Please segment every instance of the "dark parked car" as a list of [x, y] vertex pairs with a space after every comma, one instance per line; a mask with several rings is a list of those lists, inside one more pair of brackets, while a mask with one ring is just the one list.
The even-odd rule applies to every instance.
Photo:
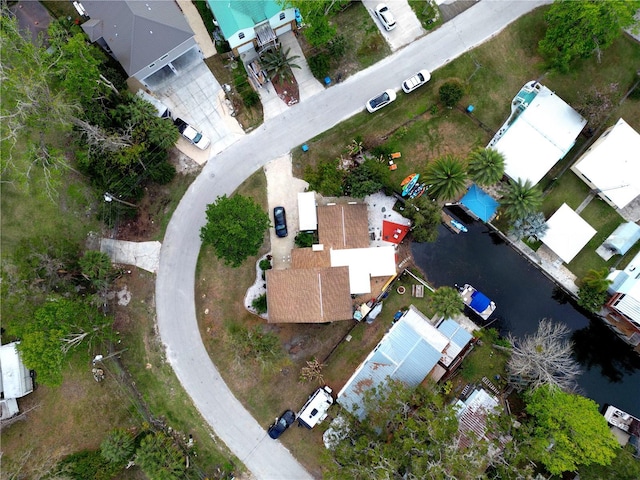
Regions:
[[288, 235], [286, 219], [286, 213], [284, 207], [279, 206], [274, 208], [274, 219], [276, 235], [279, 237], [285, 237]]
[[296, 418], [294, 412], [290, 410], [287, 410], [269, 427], [268, 432], [269, 436], [273, 439], [279, 438], [285, 430], [295, 422]]

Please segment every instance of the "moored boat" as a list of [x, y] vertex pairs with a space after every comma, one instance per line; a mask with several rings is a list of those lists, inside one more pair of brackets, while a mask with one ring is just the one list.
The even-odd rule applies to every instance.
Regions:
[[468, 228], [461, 222], [455, 219], [451, 219], [451, 225], [459, 230], [459, 231], [464, 232], [468, 232]]
[[459, 292], [462, 297], [464, 303], [472, 310], [479, 315], [482, 319], [487, 320], [492, 314], [495, 311], [496, 307], [495, 303], [488, 298], [488, 297], [477, 290], [472, 286], [466, 283], [462, 288], [458, 287]]

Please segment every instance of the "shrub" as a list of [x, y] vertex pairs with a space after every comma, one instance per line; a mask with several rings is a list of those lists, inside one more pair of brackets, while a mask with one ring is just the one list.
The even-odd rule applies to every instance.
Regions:
[[174, 178], [176, 174], [176, 169], [169, 161], [165, 161], [159, 164], [154, 165], [149, 168], [149, 173], [151, 180], [161, 185], [165, 185], [171, 182]]
[[68, 456], [59, 463], [59, 468], [66, 478], [81, 480], [91, 479], [96, 480], [109, 480], [115, 477], [122, 469], [121, 465], [110, 462], [102, 456], [99, 450], [84, 450]]
[[440, 99], [443, 104], [449, 108], [453, 107], [460, 101], [464, 94], [463, 87], [460, 82], [456, 81], [449, 81], [440, 86], [439, 93]]
[[305, 232], [299, 232], [295, 239], [295, 246], [302, 248], [307, 248], [313, 246], [314, 237], [313, 233]]
[[261, 315], [267, 312], [267, 298], [266, 294], [262, 294], [256, 298], [252, 301], [252, 306], [256, 311], [259, 315]]
[[330, 68], [330, 56], [326, 53], [323, 52], [310, 57], [309, 57], [308, 61], [309, 67], [312, 73], [316, 78], [321, 79], [325, 77], [329, 74]]
[[342, 57], [345, 53], [347, 48], [347, 41], [343, 35], [338, 35], [328, 43], [328, 49], [329, 53], [334, 59], [338, 59]]
[[269, 259], [265, 258], [259, 262], [259, 268], [264, 271], [271, 269], [272, 267], [271, 261]]
[[127, 461], [131, 459], [134, 453], [135, 447], [133, 436], [127, 431], [121, 428], [116, 428], [108, 434], [108, 436], [101, 442], [101, 454], [103, 458], [110, 462], [123, 467], [126, 465]]
[[255, 90], [251, 89], [252, 90], [246, 90], [241, 92], [241, 95], [244, 105], [249, 108], [254, 106], [260, 103], [260, 96]]

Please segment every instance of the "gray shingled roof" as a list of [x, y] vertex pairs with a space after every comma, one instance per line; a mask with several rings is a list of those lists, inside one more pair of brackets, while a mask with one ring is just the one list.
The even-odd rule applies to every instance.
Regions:
[[154, 0], [121, 0], [117, 1], [95, 0], [83, 0], [82, 4], [91, 19], [82, 26], [92, 42], [103, 37], [116, 58], [128, 74], [132, 76], [195, 35], [175, 2]]

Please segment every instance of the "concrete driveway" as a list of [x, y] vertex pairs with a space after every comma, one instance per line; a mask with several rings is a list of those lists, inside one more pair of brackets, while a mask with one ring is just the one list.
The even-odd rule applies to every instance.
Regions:
[[244, 136], [244, 132], [235, 118], [231, 116], [230, 108], [225, 101], [226, 97], [221, 86], [203, 61], [199, 61], [153, 94], [159, 98], [172, 110], [173, 116], [182, 118], [211, 139], [211, 145], [205, 155], [196, 147], [182, 140], [178, 144], [179, 149], [200, 163], [214, 156]]
[[199, 230], [206, 222], [205, 208], [219, 195], [232, 193], [247, 177], [273, 159], [286, 155], [289, 151], [342, 121], [361, 111], [367, 98], [391, 85], [398, 85], [406, 77], [422, 67], [433, 71], [494, 35], [516, 19], [551, 0], [535, 0], [493, 1], [483, 0], [427, 36], [410, 44], [373, 66], [350, 77], [345, 81], [290, 108], [265, 123], [219, 154], [215, 161], [208, 162], [182, 199], [167, 227], [161, 251], [160, 264], [156, 284], [156, 309], [159, 332], [166, 349], [166, 356], [180, 381], [202, 415], [228, 447], [258, 479], [281, 479], [304, 480], [313, 478], [278, 441], [273, 441], [266, 436], [264, 424], [260, 426], [232, 393], [211, 361], [200, 337], [194, 301], [196, 267], [201, 245]]
[[291, 261], [291, 251], [294, 246], [295, 237], [298, 232], [299, 220], [297, 194], [306, 190], [308, 183], [303, 180], [293, 177], [291, 154], [286, 154], [266, 164], [264, 170], [267, 181], [267, 190], [270, 220], [274, 226], [273, 208], [277, 206], [283, 206], [286, 212], [288, 236], [283, 238], [277, 237], [274, 227], [270, 228], [270, 233], [272, 264], [274, 269], [286, 269], [290, 267]]
[[[394, 51], [409, 44], [418, 38], [422, 37], [426, 32], [423, 28], [406, 0], [362, 0], [363, 5], [366, 7], [370, 15], [389, 45], [392, 51]], [[375, 14], [374, 8], [381, 3], [385, 3], [389, 8], [393, 14], [396, 20], [396, 28], [389, 32], [387, 32]]]

